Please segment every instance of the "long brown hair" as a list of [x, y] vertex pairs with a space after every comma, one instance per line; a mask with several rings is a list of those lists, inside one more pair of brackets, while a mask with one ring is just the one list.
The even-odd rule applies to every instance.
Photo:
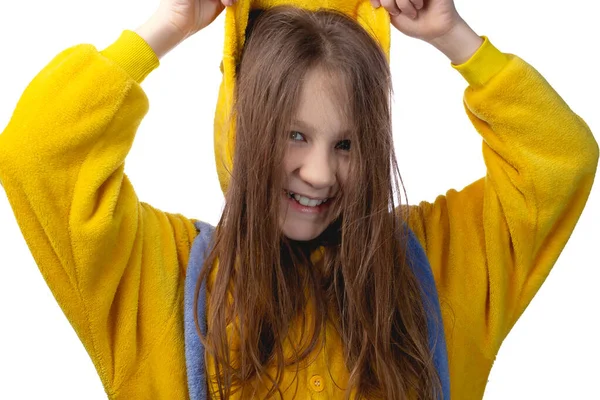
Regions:
[[[267, 397], [280, 393], [284, 368], [305, 359], [316, 346], [325, 321], [329, 318], [340, 334], [349, 378], [346, 398], [354, 388], [359, 398], [407, 399], [410, 392], [420, 399], [437, 399], [442, 389], [428, 344], [426, 313], [418, 282], [406, 260], [407, 233], [401, 226], [408, 220], [407, 207], [397, 208], [395, 199], [401, 182], [393, 147], [390, 106], [392, 89], [389, 65], [383, 52], [371, 35], [353, 20], [338, 12], [322, 10], [314, 12], [280, 5], [263, 12], [249, 22], [245, 47], [238, 70], [234, 114], [236, 121], [236, 139], [234, 163], [223, 214], [216, 228], [212, 250], [206, 260], [197, 284], [196, 302], [201, 281], [212, 276], [208, 289], [207, 335], [203, 338], [197, 322], [198, 333], [215, 365], [217, 382], [221, 399], [226, 398], [256, 378], [267, 379], [272, 385]], [[350, 173], [337, 206], [336, 219], [319, 238], [309, 242], [293, 242], [281, 233], [279, 212], [283, 181], [281, 166], [287, 144], [289, 128], [299, 100], [303, 80], [308, 70], [318, 67], [340, 82], [339, 103], [352, 123]], [[283, 342], [293, 321], [304, 313], [309, 300], [314, 306], [312, 336], [304, 348], [295, 348], [291, 360], [284, 357]], [[228, 327], [239, 340], [236, 359], [232, 360]], [[314, 265], [310, 255], [318, 249], [323, 249], [322, 264]], [[269, 364], [276, 365], [277, 372], [273, 377], [266, 372]]]

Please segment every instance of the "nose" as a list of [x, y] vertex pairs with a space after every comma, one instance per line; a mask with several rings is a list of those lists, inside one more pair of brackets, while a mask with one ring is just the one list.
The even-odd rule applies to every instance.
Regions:
[[309, 152], [304, 159], [301, 167], [299, 170], [299, 176], [304, 182], [316, 189], [324, 189], [332, 186], [336, 183], [338, 164], [336, 159], [327, 148], [322, 149], [316, 148]]

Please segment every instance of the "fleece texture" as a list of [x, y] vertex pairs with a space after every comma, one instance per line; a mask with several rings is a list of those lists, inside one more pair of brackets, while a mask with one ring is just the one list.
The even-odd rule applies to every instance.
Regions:
[[[139, 200], [125, 170], [125, 160], [150, 103], [140, 84], [160, 63], [150, 47], [135, 32], [125, 30], [115, 42], [100, 52], [91, 44], [76, 45], [60, 52], [33, 78], [18, 101], [10, 120], [0, 135], [0, 179], [22, 233], [44, 279], [90, 355], [110, 399], [188, 399], [184, 338], [184, 282], [192, 244], [198, 233], [192, 218], [161, 211]], [[464, 110], [473, 125], [473, 140], [481, 141], [486, 174], [461, 190], [451, 189], [430, 202], [412, 205], [408, 225], [415, 234], [430, 263], [439, 296], [447, 346], [451, 399], [481, 399], [492, 364], [501, 344], [548, 275], [572, 233], [590, 194], [598, 163], [598, 145], [586, 123], [565, 102], [537, 70], [516, 55], [501, 52], [485, 37], [483, 45], [469, 60], [460, 65], [448, 64], [465, 78]], [[336, 385], [328, 373], [328, 360], [320, 356], [312, 366], [325, 388]], [[299, 382], [311, 399], [323, 393], [314, 390], [317, 380], [311, 375], [308, 382]], [[181, 171], [182, 179], [192, 179], [199, 171]], [[336, 358], [342, 352], [331, 347], [326, 354]]]
[[[208, 387], [204, 345], [199, 338], [197, 331], [199, 329], [206, 336], [207, 286], [205, 281], [200, 282], [200, 286], [196, 308], [194, 307], [198, 285], [198, 279], [204, 262], [212, 247], [212, 239], [215, 228], [204, 222], [198, 221], [194, 223], [198, 234], [192, 246], [185, 282], [184, 316], [185, 330], [185, 349], [189, 394], [191, 400], [205, 400], [209, 398], [207, 391]], [[417, 278], [421, 289], [421, 295], [428, 311], [427, 318], [428, 338], [429, 348], [442, 385], [442, 393], [439, 400], [450, 400], [450, 388], [446, 344], [437, 290], [430, 266], [424, 251], [415, 235], [404, 223], [403, 228], [407, 230], [407, 253], [406, 260]], [[317, 392], [312, 384], [309, 391], [299, 390], [299, 398], [306, 398], [315, 397], [319, 393], [318, 397], [325, 398], [335, 398], [341, 396], [341, 392], [337, 397], [332, 387], [326, 387], [321, 383]], [[198, 327], [196, 323], [195, 312], [196, 310]], [[266, 398], [266, 396], [261, 396], [257, 398]]]

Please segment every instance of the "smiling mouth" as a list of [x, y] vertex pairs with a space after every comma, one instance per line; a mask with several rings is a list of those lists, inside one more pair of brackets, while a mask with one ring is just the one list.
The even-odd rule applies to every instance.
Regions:
[[316, 207], [320, 205], [328, 202], [331, 198], [318, 199], [314, 199], [301, 195], [295, 193], [284, 189], [284, 191], [289, 198], [294, 200], [300, 204], [307, 207]]

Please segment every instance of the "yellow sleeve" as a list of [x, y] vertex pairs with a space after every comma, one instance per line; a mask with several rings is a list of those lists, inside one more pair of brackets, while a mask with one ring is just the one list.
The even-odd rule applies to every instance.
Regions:
[[182, 318], [183, 282], [192, 241], [196, 233], [192, 221], [178, 214], [164, 213], [139, 200], [124, 170], [125, 159], [132, 145], [137, 128], [149, 109], [149, 102], [139, 83], [160, 64], [151, 48], [134, 32], [125, 30], [119, 39], [101, 53], [89, 44], [78, 45], [61, 52], [32, 80], [23, 93], [6, 128], [0, 136], [0, 179], [27, 244], [44, 278], [92, 359], [110, 398], [126, 398], [124, 391], [136, 381], [139, 391], [152, 390], [161, 398], [184, 398], [186, 390]]
[[502, 53], [483, 35], [484, 43], [468, 61], [460, 65], [451, 65], [470, 83], [464, 93], [464, 109], [482, 139], [482, 151], [487, 170], [486, 176], [459, 191], [453, 190], [437, 197], [434, 203], [422, 202], [417, 206], [410, 206], [409, 224], [423, 245], [431, 265], [439, 293], [448, 345], [452, 398], [462, 399], [481, 398], [493, 361], [502, 342], [541, 286], [571, 235], [589, 196], [598, 163], [598, 145], [586, 123], [574, 113], [541, 75], [531, 66], [515, 55]]

